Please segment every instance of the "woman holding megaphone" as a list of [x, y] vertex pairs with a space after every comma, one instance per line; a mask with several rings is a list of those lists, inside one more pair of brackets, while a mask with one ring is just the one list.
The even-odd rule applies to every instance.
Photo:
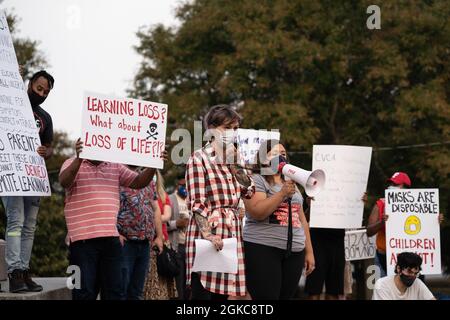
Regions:
[[245, 199], [246, 215], [246, 222], [243, 233], [244, 239], [245, 262], [247, 285], [248, 290], [252, 298], [257, 300], [266, 299], [291, 299], [295, 294], [304, 266], [307, 276], [314, 270], [314, 256], [310, 237], [308, 224], [302, 207], [303, 203], [303, 198], [294, 181], [288, 181], [279, 172], [278, 167], [279, 159], [287, 159], [287, 152], [283, 145], [277, 140], [269, 140], [262, 143], [257, 156], [255, 169], [252, 177], [255, 184], [255, 195], [250, 199]]

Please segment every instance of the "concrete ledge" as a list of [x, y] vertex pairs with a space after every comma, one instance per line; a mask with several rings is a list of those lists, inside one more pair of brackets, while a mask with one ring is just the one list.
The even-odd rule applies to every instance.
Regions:
[[44, 290], [42, 292], [34, 293], [9, 293], [8, 281], [4, 281], [0, 282], [2, 292], [0, 292], [0, 300], [72, 300], [72, 295], [71, 290], [68, 289], [66, 285], [67, 278], [33, 278], [34, 281], [43, 286]]

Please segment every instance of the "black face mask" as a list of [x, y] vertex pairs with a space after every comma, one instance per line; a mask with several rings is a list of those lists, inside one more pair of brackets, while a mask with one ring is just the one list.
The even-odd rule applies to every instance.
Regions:
[[282, 163], [288, 163], [287, 159], [281, 155], [280, 155], [271, 159], [270, 163], [270, 167], [274, 174], [279, 173], [279, 165]]
[[28, 92], [28, 94], [30, 101], [32, 107], [35, 107], [40, 105], [45, 101], [47, 97], [38, 95], [33, 89], [30, 89]]
[[408, 287], [412, 286], [416, 278], [414, 277], [409, 277], [403, 274], [400, 274], [400, 279], [405, 286]]

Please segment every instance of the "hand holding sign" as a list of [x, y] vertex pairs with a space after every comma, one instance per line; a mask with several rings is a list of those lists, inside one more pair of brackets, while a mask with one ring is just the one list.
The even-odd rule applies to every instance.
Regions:
[[79, 158], [79, 156], [83, 149], [83, 141], [82, 143], [81, 138], [78, 138], [78, 139], [75, 146], [76, 154], [76, 158]]
[[45, 146], [40, 146], [37, 148], [37, 152], [41, 157], [46, 158], [47, 158], [48, 154], [47, 156], [48, 148]]

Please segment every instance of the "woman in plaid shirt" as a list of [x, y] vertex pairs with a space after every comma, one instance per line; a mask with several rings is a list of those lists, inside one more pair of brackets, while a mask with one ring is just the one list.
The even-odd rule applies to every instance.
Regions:
[[[187, 205], [193, 216], [188, 227], [186, 239], [187, 285], [191, 285], [193, 300], [225, 300], [228, 296], [241, 297], [246, 296], [246, 286], [244, 264], [242, 229], [239, 217], [239, 203], [240, 197], [251, 198], [254, 192], [254, 184], [250, 177], [242, 171], [238, 171], [233, 164], [237, 153], [234, 143], [234, 133], [239, 126], [242, 119], [240, 115], [229, 106], [219, 105], [211, 108], [204, 120], [204, 125], [214, 136], [203, 148], [194, 152], [187, 164], [186, 181], [188, 192]], [[211, 241], [218, 251], [223, 248], [222, 239], [237, 237], [238, 261], [238, 270], [236, 274], [212, 272], [191, 272], [195, 255], [195, 239], [201, 238]]]

